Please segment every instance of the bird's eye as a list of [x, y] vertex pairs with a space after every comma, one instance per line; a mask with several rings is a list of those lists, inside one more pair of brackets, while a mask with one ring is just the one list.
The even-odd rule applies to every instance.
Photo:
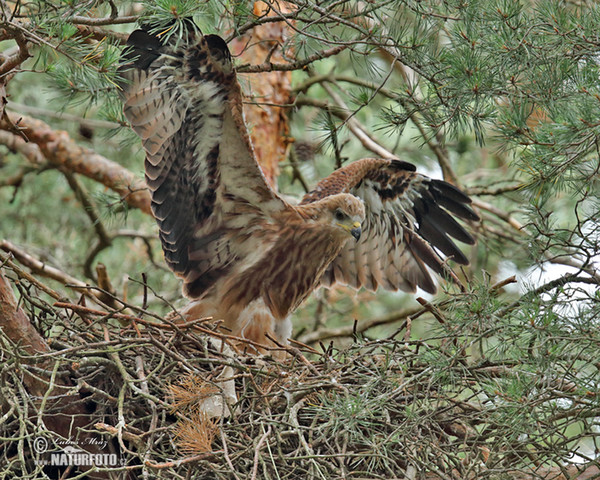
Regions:
[[338, 210], [335, 211], [335, 219], [339, 221], [340, 221], [344, 220], [346, 216], [345, 215], [342, 211], [338, 209]]

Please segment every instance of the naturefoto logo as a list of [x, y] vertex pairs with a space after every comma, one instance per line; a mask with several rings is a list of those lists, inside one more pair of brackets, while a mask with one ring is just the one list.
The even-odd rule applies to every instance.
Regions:
[[116, 454], [112, 453], [102, 454], [104, 453], [91, 453], [72, 445], [74, 443], [70, 441], [65, 442], [67, 445], [63, 447], [61, 451], [48, 452], [49, 446], [48, 440], [44, 437], [38, 437], [34, 439], [33, 448], [38, 456], [36, 463], [39, 465], [58, 466], [56, 467], [67, 466], [94, 466], [109, 467], [118, 466], [120, 462]]

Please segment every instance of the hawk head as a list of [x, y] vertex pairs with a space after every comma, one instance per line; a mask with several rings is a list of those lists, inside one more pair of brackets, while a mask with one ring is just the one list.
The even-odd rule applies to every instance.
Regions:
[[361, 225], [365, 218], [365, 210], [363, 201], [351, 194], [342, 193], [329, 196], [311, 204], [302, 206], [303, 209], [311, 210], [310, 216], [319, 223], [325, 225], [332, 227], [341, 234], [341, 238], [345, 238], [349, 235], [358, 240], [361, 234]]

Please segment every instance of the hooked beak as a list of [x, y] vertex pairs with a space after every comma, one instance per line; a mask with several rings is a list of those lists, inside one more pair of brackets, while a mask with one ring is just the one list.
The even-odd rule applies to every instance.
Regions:
[[355, 239], [357, 242], [360, 238], [361, 234], [361, 225], [359, 222], [355, 222], [353, 225], [353, 227], [350, 231], [351, 234]]
[[356, 241], [358, 241], [361, 235], [362, 230], [361, 229], [361, 223], [359, 222], [354, 222], [351, 226], [347, 224], [343, 223], [337, 223], [337, 225], [341, 227], [352, 235]]

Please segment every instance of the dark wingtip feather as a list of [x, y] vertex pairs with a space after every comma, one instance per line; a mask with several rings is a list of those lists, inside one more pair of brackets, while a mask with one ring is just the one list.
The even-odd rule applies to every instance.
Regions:
[[458, 240], [468, 244], [474, 243], [474, 239], [446, 212], [439, 207], [440, 199], [433, 196], [428, 192], [424, 192], [420, 197], [414, 200], [414, 211], [416, 220], [418, 224], [417, 228], [417, 232], [433, 246], [458, 263], [468, 265], [468, 260], [462, 252], [448, 236], [450, 235]]
[[465, 193], [453, 185], [441, 180], [432, 180], [430, 191], [431, 191], [437, 203], [448, 209], [448, 210], [461, 218], [472, 221], [480, 221], [479, 217], [469, 205], [473, 202]]
[[124, 49], [123, 56], [124, 62], [130, 66], [143, 70], [147, 70], [154, 60], [160, 56], [160, 49], [162, 45], [159, 39], [155, 36], [150, 34], [145, 30], [139, 29], [131, 33], [127, 41], [128, 48]]
[[439, 249], [442, 253], [456, 262], [463, 265], [468, 265], [469, 261], [458, 247], [450, 239], [446, 234], [426, 217], [421, 219], [417, 230], [419, 234], [429, 242], [433, 246]]
[[[417, 235], [412, 234], [407, 237], [407, 244], [414, 256], [422, 261], [434, 271], [438, 275], [449, 280], [463, 288], [463, 286], [458, 278], [454, 273], [441, 259], [437, 253], [433, 250], [429, 244]], [[432, 290], [428, 289], [428, 285], [421, 285], [420, 283], [419, 287], [428, 293], [433, 294], [437, 292], [434, 284]]]
[[475, 242], [474, 238], [450, 215], [436, 204], [435, 204], [429, 208], [429, 215], [432, 221], [442, 230], [457, 240], [470, 245], [474, 244]]
[[432, 180], [433, 185], [439, 189], [442, 194], [458, 202], [470, 204], [472, 200], [464, 192], [454, 185], [442, 180]]
[[413, 164], [405, 161], [394, 159], [390, 162], [389, 166], [397, 170], [401, 170], [415, 172], [417, 167]]
[[223, 59], [229, 61], [231, 60], [231, 54], [227, 45], [227, 44], [223, 38], [214, 34], [204, 36], [210, 51], [212, 57], [218, 59]]
[[149, 68], [153, 61], [160, 56], [160, 51], [162, 46], [169, 42], [170, 37], [166, 35], [152, 33], [161, 31], [166, 32], [170, 32], [177, 21], [183, 26], [182, 39], [189, 42], [196, 38], [201, 32], [194, 22], [191, 18], [184, 18], [179, 20], [173, 20], [167, 23], [150, 23], [142, 24], [139, 29], [132, 32], [127, 39], [127, 47], [124, 51], [122, 57], [124, 66], [145, 70]]

